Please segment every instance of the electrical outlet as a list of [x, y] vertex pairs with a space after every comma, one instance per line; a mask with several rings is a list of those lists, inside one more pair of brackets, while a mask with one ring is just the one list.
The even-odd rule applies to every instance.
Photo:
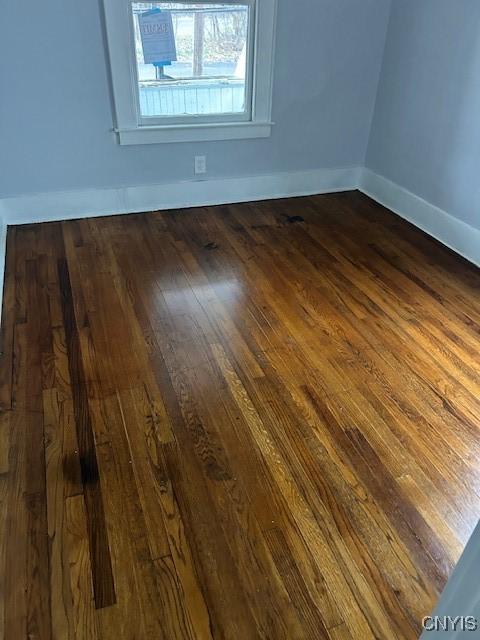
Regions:
[[195, 156], [194, 168], [195, 172], [196, 175], [200, 174], [204, 174], [207, 172], [206, 157], [207, 156]]

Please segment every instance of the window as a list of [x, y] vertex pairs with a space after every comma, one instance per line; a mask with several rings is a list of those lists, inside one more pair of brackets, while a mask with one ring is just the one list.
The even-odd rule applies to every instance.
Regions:
[[[250, 4], [228, 4], [204, 5], [173, 3], [157, 3], [152, 10], [144, 3], [132, 3], [135, 38], [135, 46], [140, 116], [145, 123], [160, 122], [162, 118], [181, 120], [185, 116], [196, 116], [227, 115], [230, 119], [249, 118], [251, 111], [251, 85], [247, 73], [251, 68], [251, 17]], [[159, 24], [172, 30], [174, 49], [169, 55], [174, 58], [163, 63], [154, 62], [149, 64], [145, 59], [144, 46], [149, 61], [149, 39]], [[163, 20], [168, 15], [169, 21], [158, 23], [158, 19]]]
[[104, 0], [116, 116], [116, 130], [121, 144], [128, 144], [266, 137], [271, 131], [271, 94], [274, 34], [275, 0], [225, 0], [221, 2], [133, 2], [129, 0]]

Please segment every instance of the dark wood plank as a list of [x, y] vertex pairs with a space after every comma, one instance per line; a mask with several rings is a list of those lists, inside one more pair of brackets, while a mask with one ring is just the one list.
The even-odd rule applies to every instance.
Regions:
[[83, 372], [83, 367], [74, 310], [70, 280], [67, 263], [64, 258], [59, 258], [58, 263], [59, 280], [62, 296], [62, 303], [70, 376], [72, 387], [74, 411], [82, 479], [87, 518], [87, 523], [96, 607], [101, 608], [112, 605], [116, 602], [110, 553], [105, 520], [103, 501], [99, 479], [98, 465], [87, 394]]
[[10, 226], [7, 230], [7, 245], [8, 249], [5, 260], [4, 282], [3, 289], [3, 303], [1, 315], [0, 346], [0, 410], [7, 410], [12, 408], [12, 387], [13, 365], [13, 347], [15, 316], [12, 310], [15, 306], [16, 258], [15, 228]]

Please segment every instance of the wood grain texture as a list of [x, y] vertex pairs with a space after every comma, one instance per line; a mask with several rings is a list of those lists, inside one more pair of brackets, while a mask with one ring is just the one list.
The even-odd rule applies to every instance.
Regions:
[[82, 482], [85, 501], [87, 525], [90, 549], [96, 608], [100, 608], [115, 604], [115, 593], [108, 540], [106, 531], [103, 499], [101, 491], [95, 443], [90, 414], [86, 383], [84, 376], [78, 333], [75, 320], [70, 279], [66, 260], [59, 257], [58, 264], [59, 285], [61, 292], [64, 324], [75, 421]]
[[353, 193], [9, 228], [0, 360], [0, 637], [7, 639], [190, 640], [413, 639], [419, 636], [422, 617], [430, 613], [480, 514], [480, 271], [363, 195]]

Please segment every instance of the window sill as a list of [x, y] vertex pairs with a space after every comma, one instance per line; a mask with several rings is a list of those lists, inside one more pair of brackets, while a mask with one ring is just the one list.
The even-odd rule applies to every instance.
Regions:
[[134, 128], [122, 128], [113, 130], [117, 133], [120, 145], [127, 145], [150, 144], [181, 142], [214, 141], [270, 137], [273, 123], [269, 122], [230, 122], [226, 123], [149, 126], [141, 126]]

